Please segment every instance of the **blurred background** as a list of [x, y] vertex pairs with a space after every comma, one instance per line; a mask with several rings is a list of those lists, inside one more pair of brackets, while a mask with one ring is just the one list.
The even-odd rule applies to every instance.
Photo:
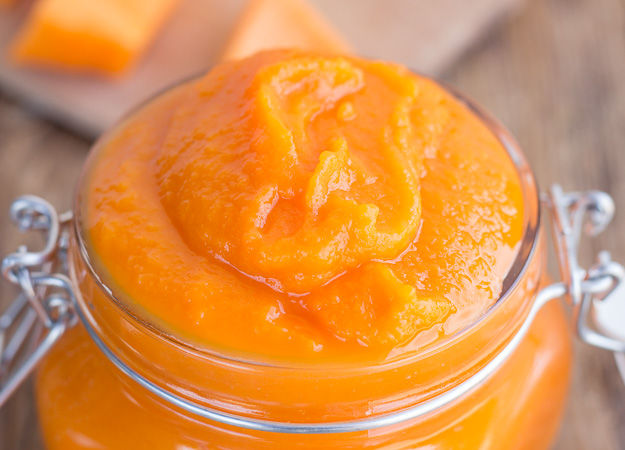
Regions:
[[[514, 134], [527, 154], [543, 189], [557, 181], [567, 190], [599, 189], [612, 193], [617, 207], [615, 222], [587, 249], [588, 255], [607, 247], [617, 261], [625, 261], [625, 140], [625, 0], [413, 0], [309, 0], [321, 17], [360, 55], [397, 61], [449, 82], [485, 106]], [[75, 185], [92, 140], [131, 106], [174, 81], [202, 70], [217, 62], [237, 32], [246, 1], [182, 0], [145, 26], [145, 42], [134, 48], [126, 67], [82, 71], [79, 60], [74, 68], [43, 67], [27, 57], [37, 56], [37, 24], [27, 0], [0, 0], [12, 4], [0, 8], [0, 255], [4, 256], [25, 240], [9, 223], [7, 211], [14, 196], [27, 193], [43, 196], [61, 210], [69, 208]], [[625, 389], [611, 354], [576, 343], [573, 386], [556, 450], [625, 450]], [[0, 449], [41, 449], [30, 385], [26, 385], [0, 412]], [[5, 282], [0, 283], [0, 311], [9, 303], [16, 291]]]

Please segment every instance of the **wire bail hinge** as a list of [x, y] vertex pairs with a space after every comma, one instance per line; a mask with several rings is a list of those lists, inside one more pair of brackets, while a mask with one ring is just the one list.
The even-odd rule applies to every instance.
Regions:
[[[614, 214], [614, 202], [608, 194], [598, 191], [575, 192], [565, 193], [559, 185], [553, 185], [548, 193], [542, 196], [542, 200], [551, 212], [551, 222], [554, 241], [562, 282], [566, 286], [565, 297], [573, 309], [573, 329], [580, 339], [591, 345], [618, 353], [625, 353], [625, 338], [612, 324], [600, 318], [595, 312], [599, 303], [617, 303], [625, 308], [625, 296], [623, 280], [625, 276], [625, 270], [622, 265], [612, 260], [609, 252], [603, 250], [598, 254], [596, 264], [586, 270], [579, 264], [579, 250], [582, 234], [593, 237], [603, 231], [610, 222]], [[621, 329], [625, 332], [625, 316], [615, 318]]]
[[22, 231], [37, 230], [43, 234], [45, 241], [45, 247], [39, 251], [31, 251], [25, 246], [20, 246], [17, 251], [2, 260], [1, 273], [11, 283], [19, 286], [21, 292], [0, 317], [0, 407], [3, 405], [63, 334], [67, 328], [75, 324], [77, 320], [74, 308], [74, 299], [70, 281], [63, 273], [67, 273], [68, 226], [72, 217], [71, 212], [58, 215], [54, 207], [41, 198], [33, 196], [21, 196], [14, 201], [10, 211], [11, 219]]

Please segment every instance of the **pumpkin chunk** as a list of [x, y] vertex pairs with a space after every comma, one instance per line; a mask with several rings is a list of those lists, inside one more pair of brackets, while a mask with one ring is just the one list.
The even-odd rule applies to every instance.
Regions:
[[350, 52], [350, 47], [344, 39], [309, 5], [302, 0], [251, 0], [246, 7], [239, 20], [222, 55], [222, 60], [237, 59], [249, 56], [259, 51], [277, 48], [293, 48], [345, 54]]
[[108, 75], [117, 75], [129, 69], [144, 52], [154, 38], [161, 25], [170, 14], [178, 0], [78, 0], [41, 0], [35, 4], [26, 23], [12, 44], [10, 53], [13, 61], [21, 65], [37, 66], [81, 72], [93, 72]]

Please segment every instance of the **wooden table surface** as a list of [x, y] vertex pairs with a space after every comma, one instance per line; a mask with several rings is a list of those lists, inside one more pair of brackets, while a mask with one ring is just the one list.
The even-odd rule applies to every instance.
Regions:
[[[603, 189], [613, 194], [617, 207], [615, 222], [597, 241], [594, 249], [609, 248], [616, 260], [625, 261], [625, 136], [625, 0], [530, 0], [528, 6], [516, 17], [499, 26], [452, 68], [443, 77], [482, 103], [507, 125], [527, 152], [542, 186], [558, 181], [567, 189]], [[25, 239], [10, 227], [5, 214], [13, 197], [25, 193], [41, 194], [60, 209], [69, 207], [73, 188], [90, 143], [27, 112], [9, 98], [0, 96], [0, 256], [7, 253]], [[577, 343], [574, 379], [566, 416], [555, 448], [563, 450], [625, 450], [625, 389], [610, 354]], [[7, 450], [33, 450], [42, 448], [31, 398], [31, 386], [25, 386], [0, 413], [0, 448]], [[0, 309], [5, 306], [15, 291], [5, 283], [0, 283]]]

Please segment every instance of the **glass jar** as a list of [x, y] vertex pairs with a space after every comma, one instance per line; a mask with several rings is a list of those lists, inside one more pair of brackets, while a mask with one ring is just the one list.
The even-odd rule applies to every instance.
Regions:
[[[597, 232], [611, 219], [612, 201], [603, 193], [563, 194], [556, 186], [541, 203], [534, 177], [521, 150], [508, 133], [474, 103], [454, 93], [484, 121], [504, 145], [520, 176], [524, 199], [524, 238], [497, 302], [473, 324], [425, 351], [371, 365], [275, 364], [266, 361], [234, 359], [167, 334], [153, 318], [115, 297], [97, 272], [81, 217], [83, 207], [82, 186], [97, 152], [110, 135], [103, 136], [93, 150], [76, 195], [74, 215], [58, 215], [46, 201], [31, 197], [17, 199], [11, 214], [21, 227], [45, 230], [48, 240], [43, 252], [20, 251], [5, 258], [2, 272], [24, 292], [1, 319], [11, 324], [8, 350], [21, 346], [29, 329], [43, 329], [42, 337], [23, 352], [5, 350], [5, 377], [1, 378], [0, 405], [35, 366], [38, 411], [45, 443], [50, 450], [82, 448], [218, 449], [421, 448], [484, 448], [535, 449], [548, 448], [557, 430], [566, 398], [571, 362], [570, 327], [560, 303], [548, 300], [566, 295], [574, 307], [577, 333], [588, 342], [615, 351], [625, 351], [625, 343], [600, 333], [587, 320], [593, 302], [603, 299], [623, 277], [623, 269], [604, 255], [598, 265], [587, 271], [581, 269], [576, 258], [577, 243], [585, 216]], [[550, 211], [563, 282], [547, 285], [545, 232], [539, 218], [545, 210]]]

